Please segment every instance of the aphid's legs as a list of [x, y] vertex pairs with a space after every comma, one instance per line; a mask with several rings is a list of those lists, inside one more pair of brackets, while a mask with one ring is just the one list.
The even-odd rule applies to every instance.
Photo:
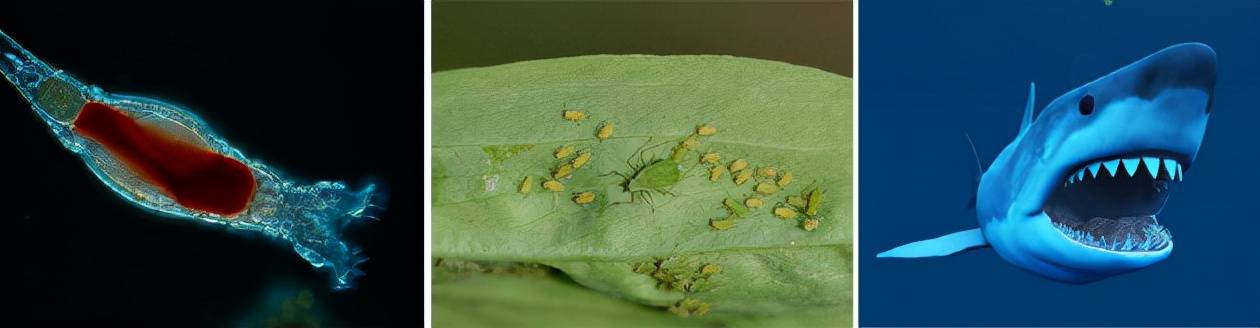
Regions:
[[[652, 139], [650, 136], [640, 147], [636, 149], [635, 153], [642, 154], [642, 152], [647, 145], [651, 143]], [[626, 166], [635, 169], [635, 165], [630, 161], [634, 158], [633, 154], [632, 156], [628, 157], [626, 161]], [[642, 166], [642, 159], [640, 156], [640, 163]], [[637, 171], [636, 169], [631, 171]]]

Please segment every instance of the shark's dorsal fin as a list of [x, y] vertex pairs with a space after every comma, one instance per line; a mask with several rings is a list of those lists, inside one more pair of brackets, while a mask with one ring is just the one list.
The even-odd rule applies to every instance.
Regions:
[[980, 228], [967, 230], [953, 233], [932, 239], [914, 242], [904, 245], [895, 248], [878, 254], [877, 257], [883, 258], [887, 257], [908, 258], [930, 257], [950, 255], [968, 249], [977, 247], [988, 246]]
[[1020, 130], [1020, 134], [1024, 133], [1028, 129], [1031, 124], [1033, 120], [1034, 107], [1035, 101], [1035, 82], [1030, 82], [1029, 92]]

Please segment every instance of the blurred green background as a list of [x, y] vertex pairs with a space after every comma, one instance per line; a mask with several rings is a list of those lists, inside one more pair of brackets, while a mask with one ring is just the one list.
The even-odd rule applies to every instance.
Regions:
[[519, 61], [596, 54], [719, 54], [773, 60], [814, 67], [852, 78], [852, 1], [841, 1], [786, 2], [710, 1], [674, 2], [529, 2], [512, 1], [496, 2], [440, 1], [433, 3], [433, 71], [471, 67], [482, 67]]

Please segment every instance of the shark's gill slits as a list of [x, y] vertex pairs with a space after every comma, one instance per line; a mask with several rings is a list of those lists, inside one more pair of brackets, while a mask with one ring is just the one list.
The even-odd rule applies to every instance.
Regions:
[[1128, 252], [1139, 252], [1160, 250], [1171, 245], [1171, 236], [1156, 218], [1170, 194], [1172, 185], [1183, 178], [1184, 170], [1182, 161], [1173, 156], [1134, 155], [1091, 162], [1081, 166], [1065, 176], [1065, 181], [1055, 191], [1043, 209], [1054, 225], [1068, 238], [1085, 245], [1113, 251]]

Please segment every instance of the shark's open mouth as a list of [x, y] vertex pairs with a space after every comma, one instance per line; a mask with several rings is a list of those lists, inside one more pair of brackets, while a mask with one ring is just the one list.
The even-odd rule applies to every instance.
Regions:
[[1141, 252], [1158, 251], [1171, 245], [1171, 235], [1155, 218], [1164, 205], [1170, 193], [1172, 185], [1183, 179], [1185, 156], [1141, 154], [1123, 156], [1090, 162], [1077, 168], [1064, 178], [1063, 184], [1057, 187], [1043, 209], [1052, 222], [1066, 237], [1084, 245], [1117, 252]]

